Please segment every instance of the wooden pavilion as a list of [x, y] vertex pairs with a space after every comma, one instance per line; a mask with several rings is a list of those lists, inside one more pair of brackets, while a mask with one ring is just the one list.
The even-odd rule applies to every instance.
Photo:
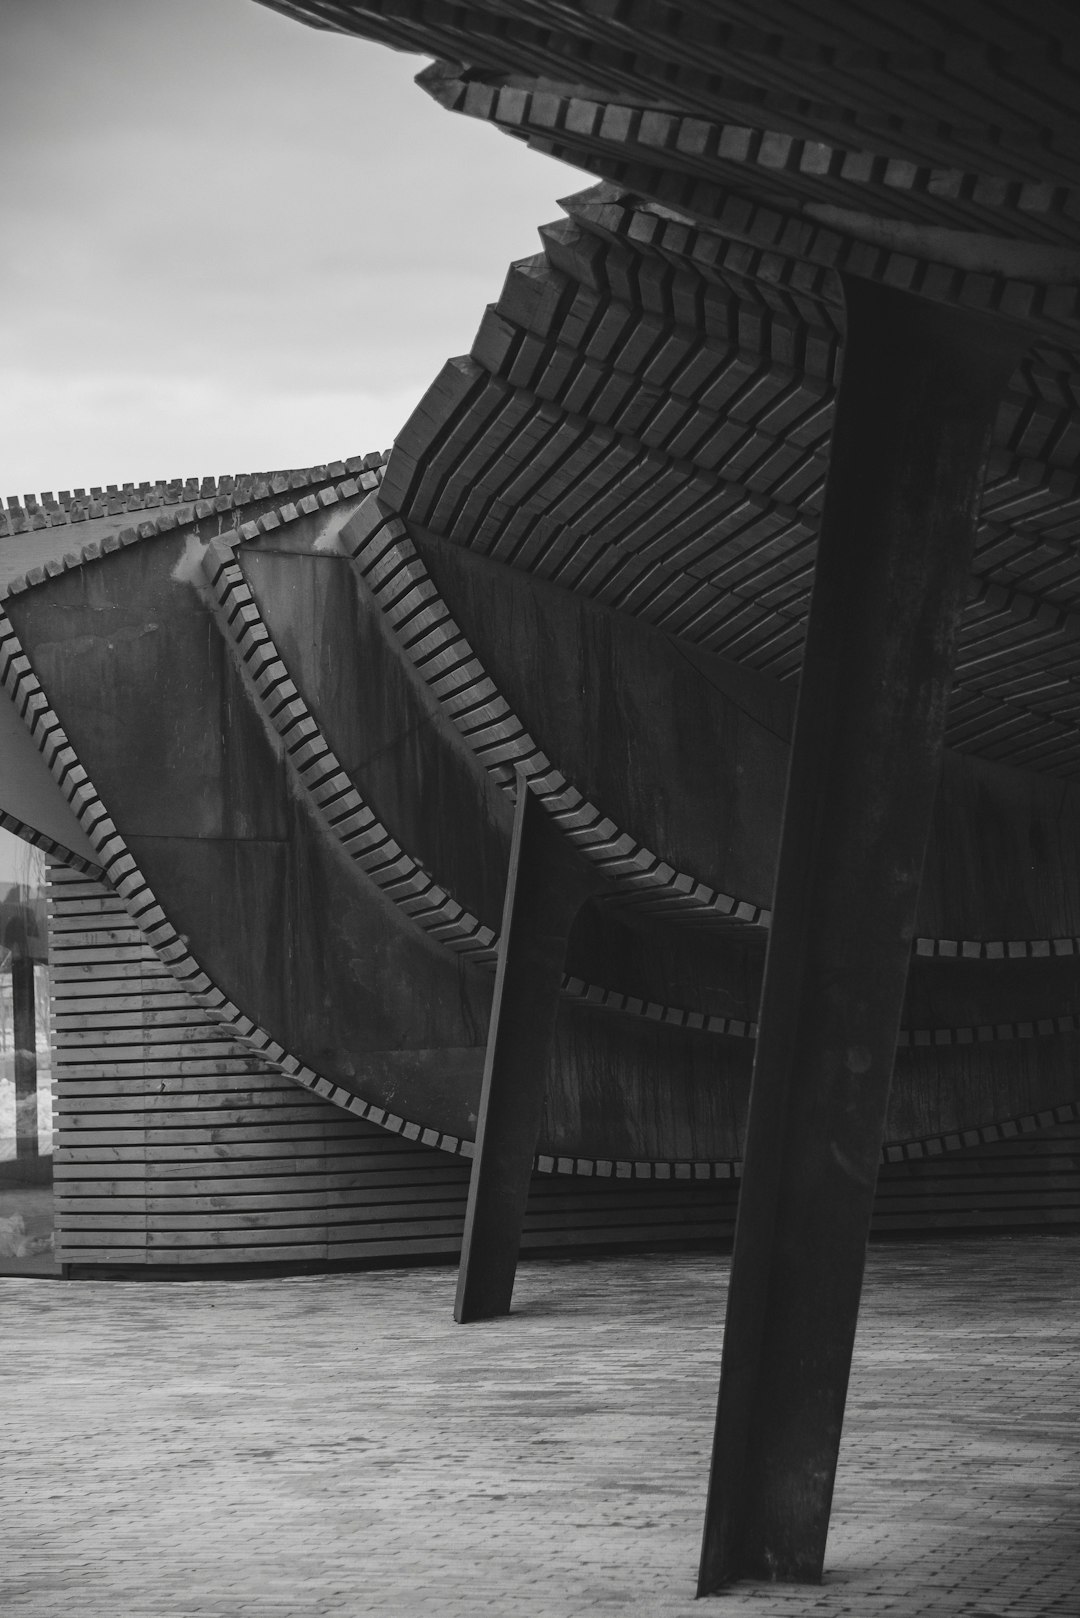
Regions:
[[1080, 22], [1065, 4], [602, 0], [305, 0], [274, 7], [302, 21], [436, 57], [419, 81], [435, 98], [596, 176], [509, 275], [468, 356], [450, 360], [386, 456], [208, 485], [147, 485], [10, 503], [0, 522], [0, 670], [14, 742], [0, 791], [6, 817], [51, 850], [61, 1118], [58, 1176], [62, 1255], [73, 1271], [435, 1256], [463, 1245], [458, 1318], [508, 1310], [519, 1248], [722, 1237], [741, 1189], [700, 1591], [744, 1575], [813, 1580], [820, 1572], [869, 1230], [1075, 1222], [1080, 1014], [1080, 548]]

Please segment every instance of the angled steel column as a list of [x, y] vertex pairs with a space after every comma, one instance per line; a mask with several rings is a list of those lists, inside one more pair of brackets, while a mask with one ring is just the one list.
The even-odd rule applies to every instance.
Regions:
[[554, 824], [518, 771], [517, 801], [496, 976], [454, 1314], [459, 1324], [509, 1313], [533, 1160], [538, 1138], [567, 941], [576, 914], [602, 881]]
[[957, 629], [964, 605], [981, 488], [998, 399], [1028, 343], [1014, 330], [865, 282], [846, 279], [847, 335], [790, 764], [763, 992], [723, 1352], [717, 1424], [699, 1580], [699, 1595], [740, 1577], [816, 1582], [821, 1575], [875, 1184], [922, 870], [938, 776]]

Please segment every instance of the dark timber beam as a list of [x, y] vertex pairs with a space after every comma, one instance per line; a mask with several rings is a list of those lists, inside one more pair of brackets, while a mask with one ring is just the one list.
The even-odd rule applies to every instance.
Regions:
[[577, 912], [601, 881], [556, 826], [518, 772], [517, 801], [494, 992], [454, 1314], [460, 1324], [509, 1313], [533, 1161], [538, 1140], [568, 936]]
[[861, 281], [846, 279], [847, 334], [792, 748], [762, 999], [724, 1342], [716, 1430], [698, 1590], [704, 1595], [739, 1577], [814, 1582], [821, 1574], [884, 1121], [942, 746], [957, 628], [963, 610], [982, 481], [999, 397], [1028, 343], [1014, 330]]

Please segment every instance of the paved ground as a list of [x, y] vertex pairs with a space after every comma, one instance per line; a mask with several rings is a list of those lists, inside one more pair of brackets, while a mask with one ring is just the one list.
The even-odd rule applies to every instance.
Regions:
[[1076, 1361], [1080, 1340], [1080, 1237], [1054, 1237], [879, 1248], [872, 1251], [824, 1586], [785, 1592], [756, 1585], [699, 1605], [692, 1602], [727, 1262], [695, 1255], [525, 1265], [511, 1320], [461, 1329], [451, 1324], [452, 1270], [406, 1271], [265, 1282], [150, 1285], [3, 1280], [0, 1613], [70, 1618], [322, 1618], [573, 1618], [582, 1613], [644, 1618], [798, 1618], [804, 1614], [944, 1618], [1035, 1618], [1080, 1613]]

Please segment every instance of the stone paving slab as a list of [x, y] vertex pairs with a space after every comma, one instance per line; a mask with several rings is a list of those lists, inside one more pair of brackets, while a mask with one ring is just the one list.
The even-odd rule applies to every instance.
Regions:
[[719, 1617], [1075, 1618], [1080, 1611], [1080, 1478], [1075, 1371], [1080, 1340], [1080, 1237], [1054, 1236], [881, 1247], [871, 1250], [824, 1586], [794, 1589], [745, 1585], [700, 1605], [692, 1600], [718, 1371], [727, 1260], [697, 1254], [524, 1264], [510, 1320], [461, 1328], [452, 1324], [453, 1270], [404, 1270], [273, 1281], [156, 1284], [3, 1280], [0, 1611], [7, 1618], [438, 1618]]

